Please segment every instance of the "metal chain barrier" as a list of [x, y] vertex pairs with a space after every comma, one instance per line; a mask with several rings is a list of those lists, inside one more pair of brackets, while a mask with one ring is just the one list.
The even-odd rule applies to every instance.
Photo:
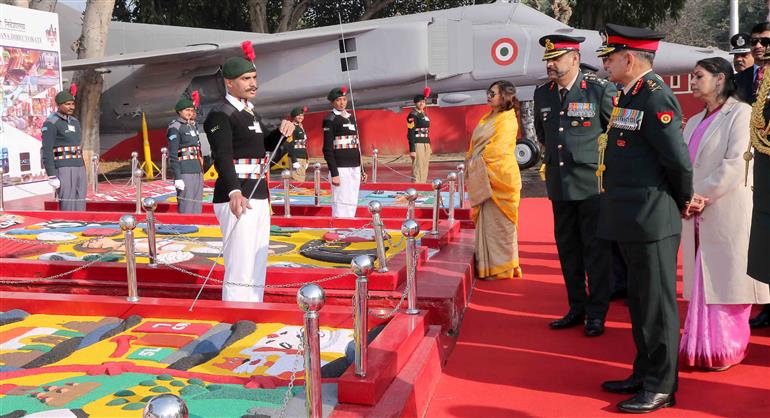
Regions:
[[65, 281], [71, 283], [71, 279], [62, 279], [63, 277], [68, 276], [92, 266], [92, 265], [105, 259], [112, 254], [108, 253], [101, 255], [95, 259], [69, 271], [42, 278], [26, 279], [0, 280], [0, 284], [7, 284], [12, 285], [27, 284], [45, 281]]
[[[300, 340], [292, 369], [292, 371], [287, 389], [284, 395], [281, 408], [279, 415], [279, 418], [284, 418], [290, 397], [292, 393], [295, 382], [296, 377], [299, 367], [299, 360], [303, 358], [304, 352], [304, 347], [301, 337]], [[299, 332], [304, 333], [304, 327], [301, 327]]]

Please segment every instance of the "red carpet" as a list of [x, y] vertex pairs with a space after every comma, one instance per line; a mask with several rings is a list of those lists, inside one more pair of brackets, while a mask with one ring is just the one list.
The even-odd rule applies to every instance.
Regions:
[[[606, 334], [590, 339], [583, 336], [581, 327], [558, 331], [548, 329], [547, 323], [567, 312], [566, 296], [553, 237], [550, 204], [546, 199], [524, 199], [520, 213], [520, 257], [523, 265], [524, 279], [493, 282], [477, 281], [455, 348], [449, 358], [427, 413], [427, 417], [541, 417], [590, 417], [617, 413], [614, 405], [629, 396], [604, 393], [599, 386], [603, 380], [624, 378], [630, 374], [634, 351], [627, 308], [622, 301], [612, 303], [608, 317]], [[751, 339], [748, 356], [743, 363], [724, 372], [705, 372], [686, 369], [681, 371], [677, 406], [656, 412], [655, 417], [710, 416], [751, 417], [770, 416], [770, 328], [756, 331]], [[684, 321], [686, 302], [680, 300], [680, 321]]]

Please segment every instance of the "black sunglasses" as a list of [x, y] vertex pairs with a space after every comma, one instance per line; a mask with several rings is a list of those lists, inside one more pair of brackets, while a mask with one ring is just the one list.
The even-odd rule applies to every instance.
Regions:
[[766, 47], [770, 46], [770, 38], [764, 37], [760, 38], [751, 38], [749, 43], [753, 46], [757, 44], [757, 43], [761, 43], [763, 45], [762, 46]]
[[493, 98], [497, 95], [496, 94], [494, 91], [490, 90], [489, 89], [486, 93], [487, 96], [491, 98]]

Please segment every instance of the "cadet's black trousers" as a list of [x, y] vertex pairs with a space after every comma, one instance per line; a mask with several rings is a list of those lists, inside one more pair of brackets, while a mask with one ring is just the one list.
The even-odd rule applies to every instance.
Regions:
[[[576, 201], [552, 201], [554, 220], [554, 232], [571, 313], [584, 313], [590, 319], [604, 319], [608, 309], [610, 295], [611, 255], [610, 242], [596, 237], [599, 212], [599, 197]], [[588, 284], [586, 290], [586, 275]]]
[[677, 388], [678, 356], [680, 333], [676, 296], [676, 265], [680, 234], [650, 242], [619, 242], [620, 249], [628, 268], [628, 301], [632, 324], [632, 332], [637, 352], [633, 369], [634, 376], [643, 380], [645, 390], [657, 393], [674, 393]]

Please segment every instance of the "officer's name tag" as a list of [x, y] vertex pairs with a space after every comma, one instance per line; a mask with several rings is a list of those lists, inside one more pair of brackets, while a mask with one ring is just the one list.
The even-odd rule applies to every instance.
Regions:
[[69, 132], [76, 132], [76, 127], [73, 125], [68, 125], [67, 130]]
[[356, 129], [354, 124], [352, 123], [347, 123], [345, 124], [341, 125], [346, 128], [352, 131], [355, 131]]
[[595, 116], [595, 107], [594, 103], [568, 103], [567, 116], [574, 117], [585, 117], [590, 118]]
[[612, 127], [625, 130], [636, 130], [640, 129], [644, 112], [636, 109], [631, 109], [619, 108], [617, 111], [617, 115], [612, 123]]
[[193, 136], [197, 136], [197, 132], [193, 130], [192, 130], [188, 132], [187, 131], [187, 135]]
[[426, 121], [430, 121], [429, 117], [428, 116], [424, 116], [424, 120]]

